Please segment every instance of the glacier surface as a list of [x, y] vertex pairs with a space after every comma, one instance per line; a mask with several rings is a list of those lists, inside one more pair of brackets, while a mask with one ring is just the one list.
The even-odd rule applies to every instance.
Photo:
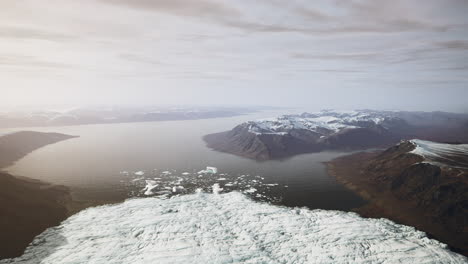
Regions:
[[396, 224], [386, 219], [364, 219], [353, 213], [280, 207], [265, 203], [256, 202], [237, 192], [218, 194], [200, 193], [173, 197], [165, 200], [154, 198], [132, 199], [117, 205], [108, 205], [87, 209], [69, 218], [58, 227], [48, 229], [36, 238], [21, 258], [0, 261], [0, 263], [179, 263], [419, 263], [468, 263], [466, 258], [448, 250], [445, 245], [426, 237], [424, 233], [418, 231], [411, 227]]
[[451, 144], [439, 143], [423, 140], [415, 139], [410, 141], [416, 148], [409, 153], [412, 153], [418, 155], [424, 158], [426, 162], [441, 166], [446, 166], [459, 168], [466, 169], [468, 168], [468, 144]]

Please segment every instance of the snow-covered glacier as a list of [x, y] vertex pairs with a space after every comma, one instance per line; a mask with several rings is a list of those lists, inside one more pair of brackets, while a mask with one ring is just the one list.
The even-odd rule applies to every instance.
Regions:
[[415, 147], [411, 153], [416, 154], [424, 158], [426, 162], [441, 166], [447, 166], [457, 168], [468, 169], [468, 144], [450, 144], [433, 142], [424, 140], [415, 139], [410, 141]]
[[386, 219], [364, 219], [353, 213], [344, 212], [281, 207], [252, 201], [240, 193], [233, 192], [224, 194], [213, 194], [201, 193], [179, 196], [164, 200], [155, 198], [132, 199], [120, 204], [102, 206], [85, 210], [69, 218], [58, 227], [49, 229], [35, 239], [21, 258], [1, 261], [0, 263], [214, 263], [428, 263], [468, 263], [466, 258], [448, 250], [445, 245], [430, 239], [420, 232], [411, 227], [396, 224]]

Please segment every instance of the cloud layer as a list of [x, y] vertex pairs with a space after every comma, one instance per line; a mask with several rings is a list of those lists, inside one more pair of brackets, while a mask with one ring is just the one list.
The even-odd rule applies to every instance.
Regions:
[[[53, 0], [46, 3], [31, 0], [0, 3], [0, 77], [4, 86], [3, 104], [58, 103], [181, 103], [197, 103], [208, 97], [221, 104], [256, 104], [295, 105], [320, 107], [377, 107], [415, 109], [436, 109], [464, 111], [467, 102], [461, 99], [468, 80], [468, 33], [467, 2], [462, 0], [395, 1], [375, 0], [293, 1], [265, 0], [253, 1], [203, 0]], [[402, 94], [424, 97], [417, 106], [399, 100]], [[47, 90], [48, 97], [37, 91], [37, 86]], [[361, 93], [370, 99], [363, 103]]]

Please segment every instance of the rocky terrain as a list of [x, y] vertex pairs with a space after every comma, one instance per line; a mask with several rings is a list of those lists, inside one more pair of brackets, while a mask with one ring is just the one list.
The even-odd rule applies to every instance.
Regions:
[[258, 160], [279, 159], [303, 153], [318, 152], [325, 150], [350, 150], [389, 146], [396, 143], [402, 139], [418, 138], [444, 142], [468, 142], [468, 115], [439, 112], [407, 112], [363, 110], [342, 112], [328, 110], [315, 113], [304, 113], [300, 115], [287, 115], [274, 118], [247, 122], [239, 125], [229, 131], [207, 135], [203, 138], [209, 147], [215, 150], [234, 154]]
[[468, 228], [468, 144], [443, 144], [420, 140], [401, 141], [402, 142], [382, 152], [360, 153], [339, 158], [328, 163], [328, 171], [342, 183], [369, 201], [368, 205], [357, 210], [362, 216], [378, 218], [384, 217], [400, 223], [413, 226], [429, 234], [452, 247], [452, 249], [467, 255]]
[[[35, 236], [41, 233], [48, 227], [58, 225], [61, 221], [65, 219], [79, 208], [84, 206], [77, 204], [72, 201], [68, 188], [61, 186], [57, 186], [34, 180], [23, 177], [16, 177], [0, 171], [0, 259], [10, 257], [20, 256]], [[0, 138], [0, 169], [10, 165], [30, 152], [46, 145], [73, 138], [73, 136], [55, 133], [44, 133], [28, 131], [24, 131], [5, 135]]]

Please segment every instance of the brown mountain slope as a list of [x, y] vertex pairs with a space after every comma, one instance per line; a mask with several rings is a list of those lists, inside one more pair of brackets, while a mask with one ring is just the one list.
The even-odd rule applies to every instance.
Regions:
[[377, 218], [384, 217], [400, 223], [413, 226], [433, 236], [437, 239], [451, 246], [454, 250], [467, 255], [468, 251], [468, 206], [468, 169], [433, 164], [425, 162], [422, 156], [411, 153], [415, 146], [411, 141], [405, 141], [382, 152], [366, 153], [359, 153], [335, 159], [327, 164], [329, 173], [334, 176], [342, 183], [368, 200], [369, 204], [362, 208], [357, 208], [357, 212], [364, 216]]

